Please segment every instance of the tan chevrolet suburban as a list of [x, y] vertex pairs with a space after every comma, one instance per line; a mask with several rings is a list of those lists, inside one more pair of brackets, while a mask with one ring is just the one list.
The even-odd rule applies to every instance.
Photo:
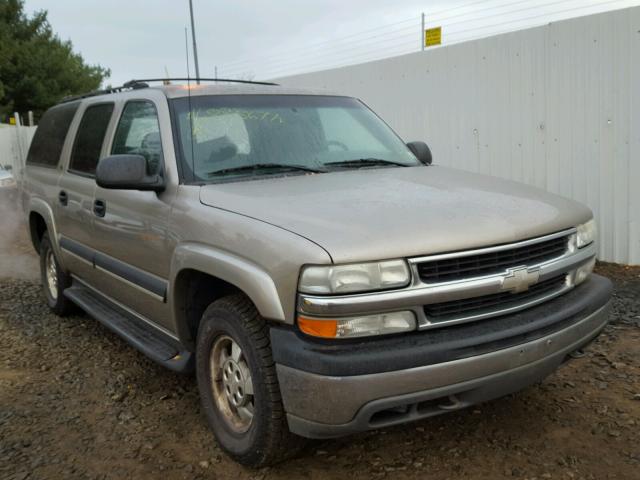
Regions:
[[219, 445], [243, 465], [260, 466], [278, 461], [296, 452], [301, 437], [330, 438], [426, 418], [505, 395], [541, 380], [596, 337], [606, 324], [612, 287], [608, 280], [592, 273], [596, 256], [596, 230], [590, 209], [573, 201], [510, 181], [433, 165], [429, 148], [422, 142], [405, 143], [359, 99], [251, 82], [151, 86], [152, 80], [130, 82], [121, 87], [69, 99], [45, 112], [29, 150], [21, 195], [35, 248], [40, 254], [44, 295], [54, 313], [65, 316], [76, 304], [152, 359], [178, 372], [196, 371], [203, 409]]

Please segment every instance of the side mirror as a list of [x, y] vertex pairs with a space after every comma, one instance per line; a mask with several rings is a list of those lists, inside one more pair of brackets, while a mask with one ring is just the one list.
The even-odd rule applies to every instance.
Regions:
[[164, 180], [161, 175], [157, 174], [149, 175], [147, 172], [147, 161], [142, 155], [138, 155], [120, 154], [121, 155], [114, 155], [103, 158], [98, 163], [96, 171], [96, 182], [100, 187], [110, 189], [137, 190], [155, 191], [158, 192], [164, 190], [165, 186]]
[[420, 162], [426, 165], [431, 165], [432, 161], [432, 155], [430, 150], [426, 143], [421, 141], [407, 142], [407, 146]]

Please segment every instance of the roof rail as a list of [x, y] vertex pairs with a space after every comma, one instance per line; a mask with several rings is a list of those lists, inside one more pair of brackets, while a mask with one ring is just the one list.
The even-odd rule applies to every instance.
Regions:
[[232, 83], [251, 84], [273, 86], [279, 86], [279, 84], [271, 82], [235, 79], [215, 78], [205, 78], [184, 77], [180, 78], [165, 78], [143, 79], [136, 79], [125, 83], [122, 87], [135, 88], [134, 85], [148, 82], [185, 81], [192, 81], [197, 82], [201, 81], [210, 82], [221, 82]]
[[66, 103], [86, 98], [106, 94], [117, 93], [122, 91], [124, 87], [113, 87], [105, 89], [98, 90], [86, 93], [85, 94], [73, 95], [65, 97], [59, 103]]
[[168, 82], [172, 81], [219, 82], [233, 83], [250, 84], [272, 86], [279, 86], [279, 84], [271, 82], [234, 79], [214, 78], [197, 78], [183, 77], [181, 78], [166, 78], [144, 79], [134, 79], [124, 83], [122, 86], [93, 91], [83, 94], [64, 97], [60, 103], [66, 103], [90, 97], [121, 92], [125, 90], [134, 89], [149, 88], [148, 82]]

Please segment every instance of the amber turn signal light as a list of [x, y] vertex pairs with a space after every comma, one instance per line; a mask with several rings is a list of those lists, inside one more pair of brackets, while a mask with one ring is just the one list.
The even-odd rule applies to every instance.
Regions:
[[309, 335], [326, 338], [336, 338], [337, 332], [337, 327], [338, 323], [337, 320], [325, 319], [314, 319], [302, 316], [298, 316], [298, 325], [301, 331]]

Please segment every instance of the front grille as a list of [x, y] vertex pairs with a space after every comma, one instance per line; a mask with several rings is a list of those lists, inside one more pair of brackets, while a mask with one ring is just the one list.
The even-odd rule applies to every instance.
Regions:
[[525, 265], [530, 266], [544, 262], [560, 256], [566, 252], [568, 241], [568, 235], [532, 244], [507, 250], [482, 253], [472, 255], [424, 262], [417, 265], [419, 275], [424, 283], [436, 283], [460, 280], [503, 272], [508, 268]]
[[538, 297], [542, 297], [560, 290], [565, 284], [566, 275], [563, 275], [537, 283], [524, 292], [518, 293], [505, 292], [478, 297], [427, 305], [424, 306], [424, 311], [427, 319], [431, 321], [446, 320], [453, 317], [455, 318], [475, 315], [493, 311], [505, 310], [509, 308], [523, 304]]

